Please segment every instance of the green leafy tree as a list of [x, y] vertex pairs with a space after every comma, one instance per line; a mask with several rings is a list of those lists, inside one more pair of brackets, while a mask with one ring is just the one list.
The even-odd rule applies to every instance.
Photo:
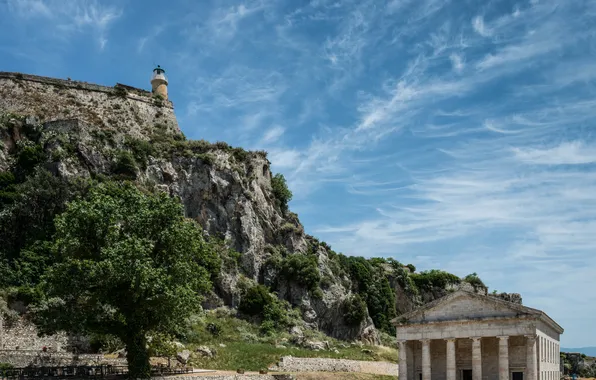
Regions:
[[111, 334], [117, 336], [126, 345], [129, 373], [132, 378], [148, 378], [150, 374], [149, 355], [147, 348], [147, 334], [179, 334], [186, 319], [199, 307], [202, 295], [211, 289], [213, 280], [219, 271], [220, 262], [213, 248], [205, 242], [199, 229], [193, 221], [184, 218], [181, 203], [163, 194], [145, 194], [129, 183], [115, 183], [107, 182], [93, 188], [86, 199], [71, 202], [64, 213], [57, 217], [54, 250], [57, 261], [43, 276], [40, 287], [45, 297], [32, 308], [35, 321], [44, 335], [62, 331], [84, 334]]
[[278, 173], [273, 177], [271, 181], [272, 189], [274, 195], [281, 209], [285, 212], [288, 210], [288, 202], [292, 200], [293, 194], [289, 189], [285, 178], [282, 174]]
[[[47, 244], [55, 231], [54, 218], [65, 210], [66, 202], [89, 191], [90, 181], [75, 179], [71, 180], [54, 176], [47, 171], [38, 168], [25, 182], [13, 185], [13, 191], [12, 203], [3, 208], [0, 214], [0, 286], [31, 286], [37, 284], [41, 275], [49, 265], [53, 264], [54, 258]], [[10, 178], [7, 174], [3, 178]]]

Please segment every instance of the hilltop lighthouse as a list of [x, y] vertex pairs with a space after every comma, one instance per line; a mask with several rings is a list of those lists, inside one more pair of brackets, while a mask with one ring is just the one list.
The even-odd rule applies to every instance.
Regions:
[[153, 75], [151, 80], [152, 90], [153, 95], [161, 95], [165, 101], [168, 97], [167, 88], [168, 82], [167, 78], [165, 74], [165, 70], [158, 65], [153, 71]]

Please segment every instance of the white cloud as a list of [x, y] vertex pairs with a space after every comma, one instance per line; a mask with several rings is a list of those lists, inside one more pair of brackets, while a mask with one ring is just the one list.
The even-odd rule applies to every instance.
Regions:
[[476, 16], [472, 21], [472, 25], [475, 31], [479, 34], [484, 37], [488, 37], [492, 35], [492, 33], [486, 26], [484, 22], [484, 18], [481, 16]]
[[208, 22], [208, 27], [211, 33], [211, 35], [217, 39], [229, 39], [234, 37], [238, 30], [239, 25], [242, 20], [251, 16], [264, 9], [266, 5], [263, 1], [255, 1], [253, 2], [242, 3], [226, 8], [219, 8], [214, 11]]
[[298, 166], [300, 161], [302, 157], [299, 151], [293, 150], [288, 150], [274, 149], [268, 151], [268, 156], [274, 167], [282, 169], [294, 168], [294, 167]]
[[[93, 33], [101, 50], [103, 50], [108, 42], [107, 35], [111, 24], [122, 15], [122, 9], [106, 6], [96, 0], [80, 1], [70, 1], [66, 2], [57, 0], [8, 0], [8, 10], [19, 17], [26, 19], [33, 17], [39, 17], [44, 19], [48, 22], [42, 27], [46, 30], [54, 31], [55, 35], [62, 39], [66, 39], [74, 33], [82, 33], [89, 30]], [[48, 34], [52, 35], [52, 31]]]
[[564, 142], [552, 148], [547, 149], [525, 148], [513, 148], [516, 158], [526, 163], [549, 165], [580, 164], [596, 163], [596, 146], [586, 146], [582, 141], [576, 141], [572, 142]]
[[261, 141], [264, 144], [272, 143], [277, 141], [284, 134], [285, 130], [282, 126], [276, 126], [272, 128], [265, 132]]
[[458, 54], [454, 53], [450, 55], [450, 59], [452, 64], [453, 69], [457, 72], [461, 72], [464, 69], [465, 65], [463, 58]]

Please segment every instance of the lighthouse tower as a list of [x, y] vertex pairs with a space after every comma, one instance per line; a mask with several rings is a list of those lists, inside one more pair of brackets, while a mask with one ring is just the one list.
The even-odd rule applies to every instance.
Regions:
[[168, 99], [167, 89], [168, 81], [165, 75], [165, 70], [158, 65], [153, 71], [153, 75], [151, 80], [152, 90], [153, 95], [161, 95], [165, 101]]

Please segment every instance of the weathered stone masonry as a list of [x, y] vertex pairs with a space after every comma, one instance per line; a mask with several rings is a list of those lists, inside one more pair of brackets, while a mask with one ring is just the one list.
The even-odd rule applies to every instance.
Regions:
[[97, 85], [84, 82], [66, 80], [16, 73], [0, 72], [0, 108], [5, 112], [20, 114], [35, 115], [43, 122], [72, 119], [77, 119], [87, 124], [102, 126], [107, 130], [126, 130], [128, 134], [142, 138], [147, 135], [147, 129], [158, 126], [172, 132], [181, 133], [175, 116], [172, 101], [155, 99], [150, 92], [121, 84], [111, 87]]

